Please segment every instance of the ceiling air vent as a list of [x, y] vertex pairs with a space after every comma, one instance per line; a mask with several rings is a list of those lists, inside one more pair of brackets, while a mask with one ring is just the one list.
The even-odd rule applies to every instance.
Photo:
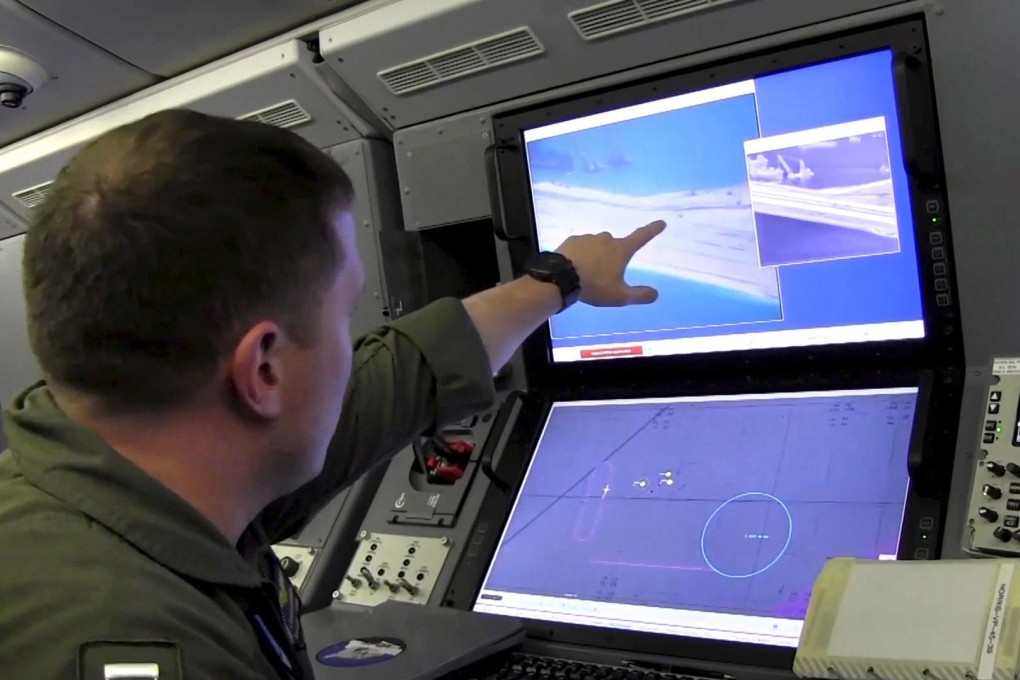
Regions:
[[645, 26], [652, 23], [674, 18], [736, 2], [738, 0], [613, 0], [568, 13], [568, 17], [583, 39], [592, 40]]
[[491, 37], [426, 57], [416, 61], [379, 72], [378, 76], [396, 96], [404, 94], [507, 64], [544, 54], [544, 47], [528, 27], [524, 27]]
[[51, 181], [39, 185], [18, 191], [12, 194], [13, 198], [26, 207], [30, 209], [34, 208], [41, 204], [48, 193], [53, 182]]
[[239, 117], [240, 120], [257, 122], [283, 128], [288, 128], [303, 124], [312, 120], [311, 116], [294, 100], [288, 100], [243, 116]]

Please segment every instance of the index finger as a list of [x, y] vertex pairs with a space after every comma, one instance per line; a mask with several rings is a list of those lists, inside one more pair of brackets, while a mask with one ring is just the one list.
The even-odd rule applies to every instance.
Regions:
[[635, 253], [663, 232], [666, 227], [666, 223], [662, 220], [657, 220], [635, 230], [623, 238], [631, 252]]

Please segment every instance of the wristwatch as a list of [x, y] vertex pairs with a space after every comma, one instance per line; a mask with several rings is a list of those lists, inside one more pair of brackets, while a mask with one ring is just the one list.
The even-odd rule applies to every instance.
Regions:
[[577, 302], [581, 293], [581, 286], [579, 277], [573, 264], [568, 258], [561, 254], [553, 252], [540, 252], [529, 260], [525, 266], [525, 273], [532, 278], [539, 281], [556, 285], [559, 289], [562, 300], [561, 312]]

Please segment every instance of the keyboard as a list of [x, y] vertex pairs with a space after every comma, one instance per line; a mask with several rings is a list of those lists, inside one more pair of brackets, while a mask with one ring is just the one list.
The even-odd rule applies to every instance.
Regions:
[[445, 676], [443, 680], [520, 680], [534, 678], [556, 680], [705, 680], [692, 676], [647, 670], [635, 667], [606, 665], [580, 662], [564, 659], [513, 652], [505, 655], [501, 654]]

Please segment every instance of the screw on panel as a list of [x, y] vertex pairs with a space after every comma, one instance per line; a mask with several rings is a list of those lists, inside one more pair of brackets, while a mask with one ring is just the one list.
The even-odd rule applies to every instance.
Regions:
[[440, 544], [444, 546], [448, 546], [450, 544], [450, 540], [448, 537], [444, 536], [440, 538]]
[[945, 8], [943, 6], [939, 5], [934, 8], [934, 14], [938, 16], [943, 16], [945, 12]]
[[332, 594], [332, 599], [334, 600], [338, 600], [342, 599], [342, 595], [340, 591], [339, 590], [335, 590]]
[[365, 530], [361, 530], [357, 536], [357, 540], [361, 541], [365, 540], [368, 536], [368, 532]]
[[489, 137], [489, 133], [487, 132], [483, 132], [482, 134], [482, 138], [484, 139], [488, 139]]
[[410, 194], [410, 188], [406, 187], [405, 186], [404, 190], [403, 190], [405, 194]]

